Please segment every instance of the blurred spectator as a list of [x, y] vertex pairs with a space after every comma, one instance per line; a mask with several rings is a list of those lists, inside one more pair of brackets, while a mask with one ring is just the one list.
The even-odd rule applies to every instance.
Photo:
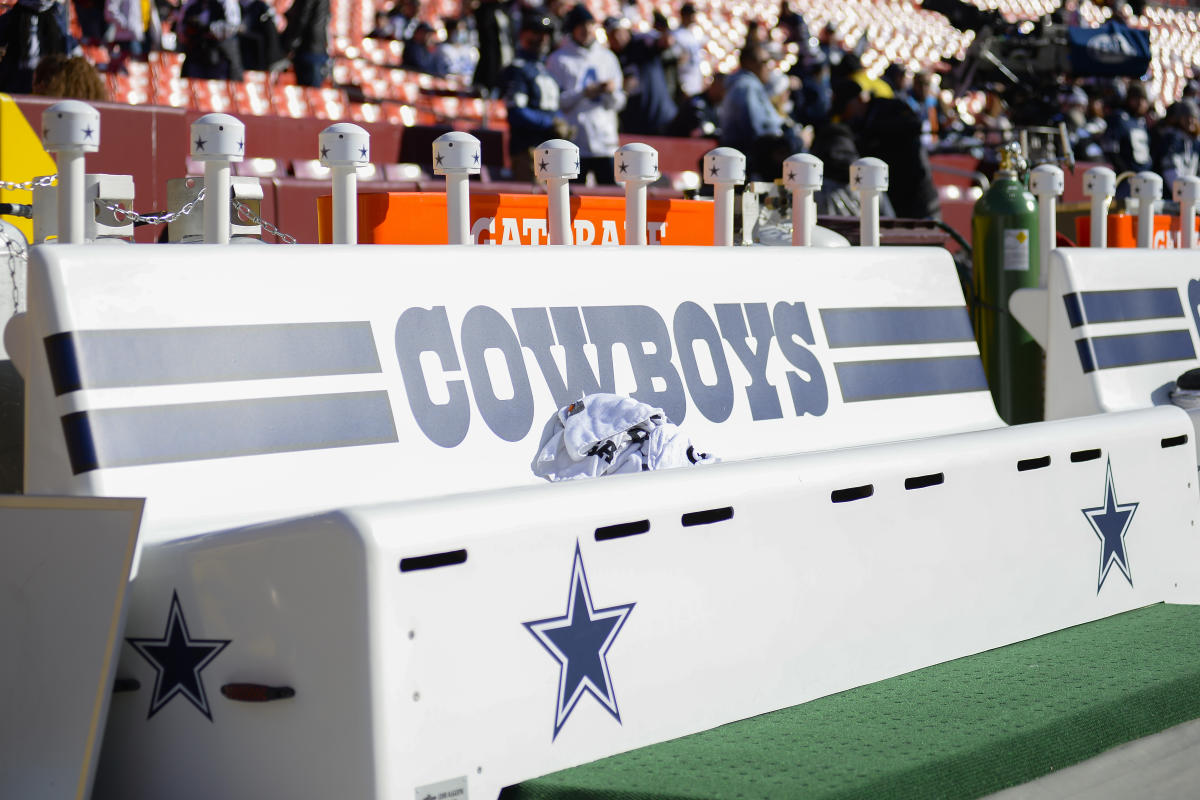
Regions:
[[794, 130], [794, 123], [780, 114], [772, 103], [765, 85], [771, 70], [764, 47], [748, 38], [739, 58], [740, 69], [729, 78], [726, 84], [726, 93], [719, 112], [721, 134], [720, 143], [739, 150], [747, 156], [747, 170], [754, 178], [761, 178], [777, 170], [778, 165], [769, 163], [765, 155], [765, 148], [774, 148], [774, 143], [763, 143], [765, 139], [774, 140], [782, 138], [788, 141], [789, 153], [799, 152], [804, 148]]
[[0, 92], [27, 94], [32, 90], [34, 71], [41, 58], [67, 52], [69, 40], [58, 5], [54, 0], [19, 0], [0, 16], [0, 47], [4, 47], [0, 60]]
[[460, 76], [468, 78], [473, 75], [478, 61], [478, 51], [471, 42], [465, 18], [446, 18], [443, 22], [446, 32], [446, 41], [439, 43], [435, 50], [435, 74], [446, 76]]
[[420, 20], [420, 4], [418, 0], [398, 0], [387, 13], [389, 24], [380, 32], [389, 34], [385, 38], [389, 38], [404, 41], [410, 38]]
[[858, 152], [863, 156], [876, 156], [888, 164], [890, 187], [888, 197], [896, 215], [905, 218], [939, 218], [940, 206], [928, 154], [921, 142], [921, 120], [908, 104], [900, 99], [875, 97], [864, 103], [865, 90], [856, 93], [843, 82], [834, 91], [835, 97], [839, 97], [840, 121], [848, 125], [854, 133]]
[[475, 86], [489, 94], [494, 94], [498, 86], [500, 73], [512, 60], [513, 56], [511, 29], [511, 21], [505, 7], [497, 0], [483, 0], [475, 10], [474, 15], [478, 37], [479, 59], [475, 72], [473, 82]]
[[884, 71], [881, 77], [883, 81], [890, 87], [895, 97], [907, 100], [911, 87], [911, 81], [905, 67], [896, 63], [891, 63]]
[[[1150, 107], [1144, 86], [1140, 81], [1134, 81], [1126, 89], [1123, 106], [1116, 109], [1107, 120], [1107, 128], [1103, 144], [1104, 150], [1114, 170], [1119, 174], [1127, 171], [1136, 172], [1150, 170], [1153, 166], [1148, 126], [1145, 118]], [[1118, 194], [1123, 197], [1128, 195], [1130, 185], [1124, 180], [1118, 188]]]
[[105, 0], [74, 0], [73, 5], [75, 15], [80, 27], [81, 41], [88, 44], [100, 44], [104, 39], [107, 27], [105, 20]]
[[625, 106], [626, 97], [622, 87], [622, 74], [619, 62], [611, 50], [597, 42], [595, 34], [595, 19], [586, 6], [579, 4], [572, 8], [563, 22], [567, 37], [562, 46], [549, 57], [546, 67], [560, 88], [560, 106], [568, 121], [576, 130], [575, 142], [580, 149], [581, 177], [591, 172], [597, 184], [614, 184], [613, 157], [618, 145], [618, 113]]
[[96, 69], [87, 59], [81, 56], [69, 57], [63, 54], [56, 54], [42, 58], [34, 72], [32, 90], [33, 94], [51, 97], [76, 99], [90, 102], [108, 100], [108, 93], [104, 83]]
[[833, 74], [838, 77], [846, 77], [853, 80], [872, 96], [889, 99], [895, 97], [891, 86], [882, 79], [873, 77], [862, 67], [861, 59], [854, 53], [845, 53], [837, 67], [833, 69]]
[[928, 149], [932, 148], [937, 138], [941, 125], [937, 96], [933, 86], [933, 78], [929, 72], [918, 72], [913, 78], [903, 98], [922, 120], [922, 144]]
[[1170, 106], [1163, 120], [1155, 127], [1152, 150], [1154, 157], [1155, 169], [1163, 179], [1164, 197], [1172, 198], [1174, 181], [1180, 177], [1195, 176], [1200, 166], [1200, 143], [1197, 139], [1200, 134], [1200, 110], [1195, 102], [1184, 99]]
[[298, 84], [302, 86], [319, 87], [324, 83], [326, 66], [329, 60], [328, 51], [328, 32], [330, 20], [330, 0], [295, 0], [285, 15], [286, 27], [283, 36], [284, 46], [291, 56]]
[[[188, 78], [242, 80], [243, 72], [237, 35], [241, 25], [241, 10], [237, 0], [188, 0], [181, 9], [181, 43], [185, 57], [181, 71], [182, 76]], [[298, 5], [314, 0], [298, 0]]]
[[680, 93], [687, 97], [696, 96], [704, 90], [704, 85], [701, 64], [703, 57], [701, 49], [701, 34], [695, 29], [696, 11], [693, 2], [684, 2], [680, 8], [680, 25], [672, 33], [673, 40], [678, 53], [678, 76]]
[[799, 88], [792, 91], [792, 117], [801, 125], [817, 126], [825, 122], [831, 112], [831, 83], [829, 64], [816, 60], [805, 67], [799, 61], [792, 69], [793, 76], [799, 74], [801, 83]]
[[559, 111], [559, 87], [545, 67], [544, 61], [555, 25], [549, 15], [524, 14], [522, 21], [515, 58], [501, 73], [500, 90], [505, 102], [509, 129], [509, 149], [514, 181], [532, 181], [536, 177], [533, 168], [533, 147], [551, 138], [571, 139], [574, 132]]
[[823, 61], [830, 66], [831, 70], [837, 69], [847, 51], [843, 48], [838, 40], [836, 27], [831, 23], [825, 26], [818, 35], [817, 58]]
[[644, 135], [662, 135], [676, 115], [678, 110], [666, 80], [662, 57], [664, 42], [659, 32], [633, 35], [623, 20], [609, 18], [605, 24], [610, 49], [617, 56], [623, 70], [626, 105], [620, 115], [621, 129], [628, 133]]
[[788, 0], [782, 0], [778, 20], [778, 27], [783, 30], [785, 37], [785, 44], [795, 43], [799, 45], [802, 58], [810, 53], [809, 48], [811, 35], [809, 28], [802, 14], [791, 9]]
[[704, 137], [719, 138], [720, 133], [718, 116], [720, 107], [725, 95], [725, 75], [718, 73], [711, 80], [708, 87], [701, 93], [686, 98], [680, 105], [677, 116], [668, 127], [667, 134], [671, 136], [690, 137]]
[[816, 123], [811, 153], [823, 161], [823, 185], [815, 197], [818, 213], [840, 216], [853, 216], [858, 213], [859, 200], [850, 189], [849, 167], [860, 157], [854, 132], [849, 123], [860, 116], [870, 97], [857, 83], [846, 78], [832, 83], [830, 95], [830, 113], [828, 119]]
[[242, 7], [243, 24], [239, 39], [243, 68], [248, 70], [267, 71], [281, 68], [287, 62], [279, 30], [279, 19], [273, 6], [263, 0], [249, 0]]
[[371, 31], [367, 34], [366, 38], [393, 40], [397, 38], [396, 33], [395, 21], [386, 11], [376, 11], [374, 25]]
[[1087, 112], [1089, 103], [1088, 95], [1081, 87], [1067, 87], [1060, 98], [1060, 112], [1048, 120], [1051, 125], [1065, 125], [1069, 144], [1077, 160], [1099, 160], [1103, 158], [1103, 153], [1099, 143], [1088, 126]]
[[118, 65], [110, 65], [110, 69], [119, 69], [121, 64], [131, 56], [139, 56], [148, 51], [160, 48], [161, 25], [155, 3], [141, 0], [105, 0], [105, 20], [108, 25], [106, 37], [110, 44], [110, 51]]
[[653, 36], [655, 41], [663, 71], [668, 96], [673, 102], [680, 94], [679, 71], [680, 52], [675, 42], [669, 21], [663, 13], [657, 10], [653, 12], [652, 21]]
[[411, 38], [405, 41], [401, 64], [406, 69], [429, 74], [438, 74], [434, 47], [437, 41], [434, 29], [428, 23], [420, 22], [415, 28]]

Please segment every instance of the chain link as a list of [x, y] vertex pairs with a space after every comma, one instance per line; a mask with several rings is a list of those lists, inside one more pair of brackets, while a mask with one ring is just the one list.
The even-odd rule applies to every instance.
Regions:
[[16, 183], [5, 181], [0, 181], [0, 190], [11, 191], [30, 191], [34, 187], [45, 187], [54, 185], [57, 178], [57, 175], [42, 176], [20, 183]]
[[257, 215], [246, 205], [234, 198], [232, 200], [233, 205], [243, 220], [248, 220], [256, 224], [261, 226], [264, 231], [274, 236], [285, 244], [296, 244], [296, 238], [280, 231], [277, 227]]
[[136, 223], [151, 224], [172, 223], [179, 219], [192, 213], [196, 206], [202, 202], [205, 196], [205, 189], [201, 188], [196, 197], [182, 206], [179, 210], [156, 215], [143, 215], [131, 209], [126, 209], [114, 204], [107, 204], [97, 200], [96, 204], [112, 213], [119, 223], [129, 219]]

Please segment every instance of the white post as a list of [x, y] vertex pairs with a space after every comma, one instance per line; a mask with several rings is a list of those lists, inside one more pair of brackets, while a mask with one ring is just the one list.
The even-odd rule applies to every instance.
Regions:
[[659, 178], [658, 153], [654, 148], [642, 143], [630, 143], [617, 150], [614, 164], [615, 180], [625, 187], [625, 245], [644, 245], [648, 244], [647, 219], [647, 187]]
[[1137, 244], [1138, 248], [1151, 248], [1153, 243], [1153, 225], [1155, 209], [1162, 196], [1162, 178], [1154, 172], [1144, 171], [1138, 173], [1130, 179], [1132, 189], [1131, 193], [1138, 201]]
[[86, 214], [85, 194], [86, 190], [84, 153], [98, 151], [100, 123], [99, 112], [84, 102], [69, 100], [51, 105], [43, 114], [43, 138], [45, 149], [56, 156], [58, 174], [57, 195], [57, 240], [63, 244], [78, 244], [85, 242]]
[[569, 141], [553, 138], [535, 147], [536, 175], [547, 186], [549, 241], [550, 245], [571, 245], [572, 240], [570, 213], [569, 180], [579, 177], [580, 160], [578, 147]]
[[789, 156], [784, 162], [783, 180], [785, 187], [790, 190], [792, 198], [792, 246], [811, 246], [813, 229], [816, 215], [813, 194], [823, 185], [823, 162], [815, 156], [801, 153]]
[[204, 243], [228, 244], [230, 240], [231, 172], [230, 163], [242, 161], [244, 154], [245, 127], [239, 120], [227, 114], [211, 113], [199, 118], [191, 124], [191, 157], [205, 164]]
[[1094, 167], [1084, 172], [1083, 191], [1091, 200], [1090, 222], [1091, 230], [1090, 247], [1107, 247], [1107, 221], [1109, 205], [1115, 195], [1116, 187], [1116, 173], [1108, 167]]
[[469, 177], [481, 171], [481, 144], [477, 138], [464, 132], [452, 131], [438, 137], [433, 144], [434, 174], [445, 176], [446, 188], [448, 244], [472, 244], [469, 195]]
[[746, 158], [739, 150], [727, 147], [719, 147], [708, 152], [703, 159], [703, 179], [714, 186], [714, 246], [733, 246], [733, 228], [735, 187], [744, 183], [746, 175]]
[[319, 135], [319, 152], [320, 162], [331, 170], [332, 191], [331, 222], [333, 244], [357, 244], [357, 167], [369, 163], [369, 133], [359, 126], [351, 123], [336, 123], [323, 130]]
[[877, 157], [858, 158], [850, 167], [851, 187], [860, 194], [860, 246], [880, 246], [879, 195], [889, 189], [888, 165]]
[[1190, 249], [1197, 247], [1196, 224], [1195, 218], [1198, 203], [1200, 203], [1200, 178], [1192, 176], [1185, 176], [1176, 180], [1173, 185], [1173, 196], [1180, 206], [1180, 247]]
[[1050, 254], [1055, 247], [1057, 234], [1056, 229], [1056, 199], [1065, 191], [1065, 179], [1062, 170], [1057, 166], [1046, 164], [1035, 167], [1030, 174], [1030, 183], [1031, 193], [1038, 199], [1039, 219], [1039, 286], [1046, 287], [1048, 278]]

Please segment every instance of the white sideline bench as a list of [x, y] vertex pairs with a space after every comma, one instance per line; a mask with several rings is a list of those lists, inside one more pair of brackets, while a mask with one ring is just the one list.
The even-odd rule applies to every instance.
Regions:
[[[1194, 532], [1197, 493], [1191, 422], [1179, 408], [1160, 408], [858, 448], [598, 480], [360, 507], [146, 548], [125, 633], [141, 641], [161, 640], [175, 601], [196, 646], [220, 650], [202, 669], [207, 714], [182, 695], [153, 712], [158, 670], [130, 647], [124, 647], [118, 676], [142, 688], [113, 697], [95, 797], [151, 800], [184, 788], [195, 797], [329, 798], [493, 797], [504, 785], [1145, 605], [1200, 600], [1200, 542]], [[1120, 559], [1106, 561], [1100, 531], [1123, 541]], [[238, 702], [233, 695], [250, 687], [252, 696], [275, 702]]]
[[1048, 290], [1018, 290], [1010, 302], [1010, 309], [1046, 351], [1046, 419], [1056, 419], [1167, 404], [1177, 376], [1196, 366], [1200, 343], [1200, 256], [1194, 250], [1175, 250], [1064, 248], [1052, 252]]
[[29, 315], [22, 327], [28, 410], [25, 475], [27, 493], [148, 497], [142, 542], [316, 510], [535, 483], [530, 466], [543, 424], [554, 410], [588, 391], [617, 391], [662, 407], [705, 451], [733, 460], [999, 427], [950, 256], [938, 248], [756, 250], [751, 258], [717, 248], [615, 249], [395, 247], [179, 248], [54, 246], [34, 249], [30, 267]]

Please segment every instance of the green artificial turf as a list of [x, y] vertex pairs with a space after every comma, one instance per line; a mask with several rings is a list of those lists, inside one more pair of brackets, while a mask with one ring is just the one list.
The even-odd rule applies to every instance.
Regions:
[[1115, 746], [1200, 716], [1200, 607], [1160, 604], [929, 668], [711, 730], [565, 770], [504, 790], [504, 800], [699, 798], [903, 798], [978, 797], [1077, 763]]

